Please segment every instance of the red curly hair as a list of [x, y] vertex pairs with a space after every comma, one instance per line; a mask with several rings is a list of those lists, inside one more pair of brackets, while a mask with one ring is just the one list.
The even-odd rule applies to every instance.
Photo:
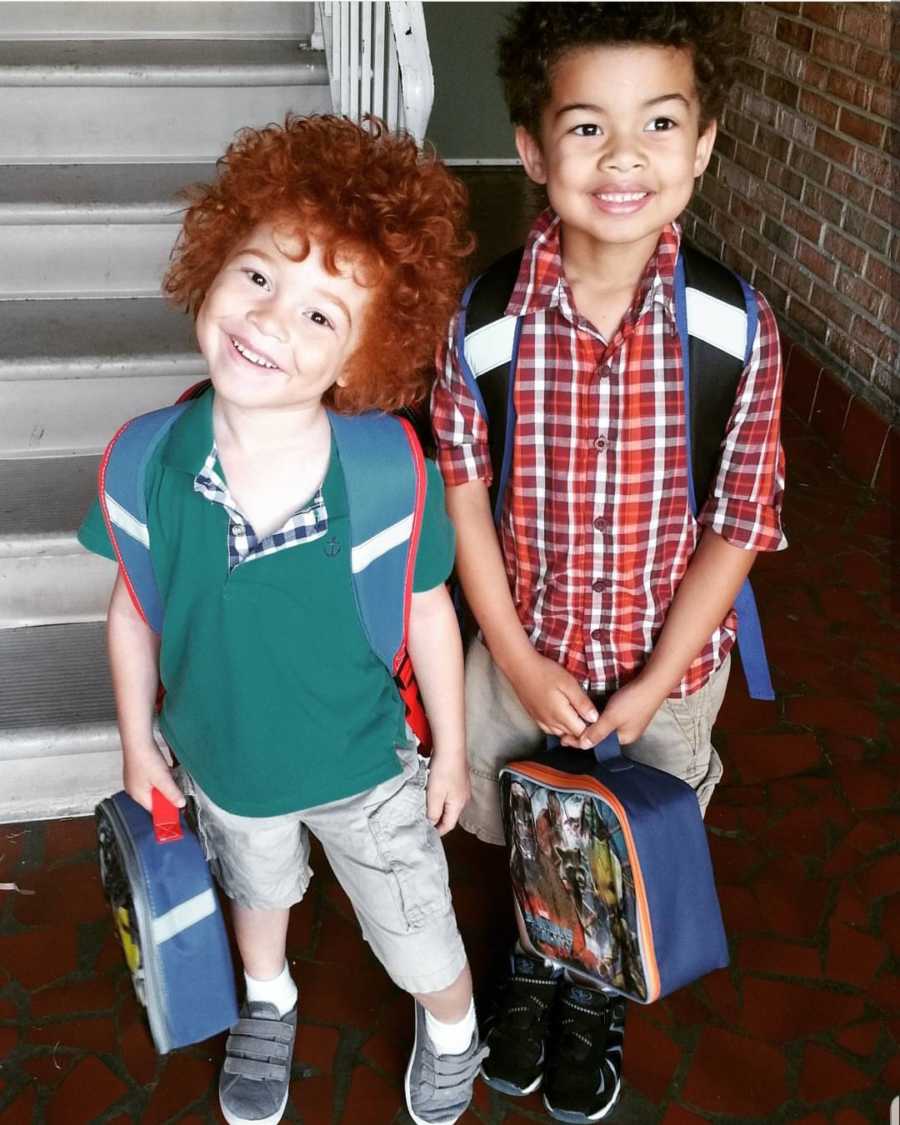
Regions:
[[374, 289], [359, 345], [347, 362], [344, 387], [333, 386], [324, 398], [327, 403], [345, 414], [371, 409], [390, 411], [422, 401], [430, 388], [435, 350], [456, 308], [466, 277], [466, 259], [475, 243], [467, 227], [467, 192], [434, 155], [422, 155], [410, 135], [389, 133], [383, 123], [370, 117], [367, 128], [331, 114], [305, 117], [288, 114], [284, 125], [241, 130], [218, 163], [216, 182], [188, 188], [189, 207], [162, 289], [196, 316], [210, 286], [234, 248], [260, 222], [274, 222], [298, 237], [307, 254], [310, 235], [322, 248], [326, 268], [337, 274], [336, 259], [352, 259]]

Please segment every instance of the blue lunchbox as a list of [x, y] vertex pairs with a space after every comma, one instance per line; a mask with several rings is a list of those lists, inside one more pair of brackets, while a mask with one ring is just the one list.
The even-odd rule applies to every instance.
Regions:
[[643, 1003], [652, 1002], [728, 963], [728, 950], [702, 816], [694, 789], [677, 777], [623, 757], [615, 733], [590, 752], [559, 747], [523, 761], [511, 761], [500, 773], [501, 799], [520, 937], [524, 949], [559, 965], [586, 982]]
[[228, 940], [213, 880], [199, 841], [177, 809], [153, 790], [153, 816], [123, 791], [101, 802], [96, 809], [101, 876], [138, 999], [145, 1006], [155, 1049], [162, 1055], [230, 1028], [238, 1019], [235, 983]]

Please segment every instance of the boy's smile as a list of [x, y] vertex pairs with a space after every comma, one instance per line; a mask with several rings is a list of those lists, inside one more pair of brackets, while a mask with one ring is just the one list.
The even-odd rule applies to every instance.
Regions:
[[199, 345], [208, 363], [212, 381], [219, 397], [245, 407], [297, 406], [317, 403], [333, 384], [341, 381], [346, 363], [359, 341], [372, 290], [359, 283], [350, 262], [338, 263], [341, 273], [330, 274], [324, 265], [321, 247], [311, 238], [308, 255], [296, 261], [300, 241], [271, 224], [260, 224], [233, 250], [212, 283], [198, 315], [196, 328]]
[[587, 47], [564, 55], [553, 69], [552, 98], [543, 114], [540, 138], [533, 138], [522, 126], [516, 132], [517, 145], [529, 177], [546, 186], [550, 202], [562, 219], [564, 238], [570, 249], [573, 241], [584, 241], [586, 246], [647, 243], [646, 256], [651, 254], [661, 230], [679, 215], [689, 201], [695, 181], [707, 165], [715, 136], [715, 122], [699, 132], [699, 108], [691, 54], [685, 49], [637, 45]]

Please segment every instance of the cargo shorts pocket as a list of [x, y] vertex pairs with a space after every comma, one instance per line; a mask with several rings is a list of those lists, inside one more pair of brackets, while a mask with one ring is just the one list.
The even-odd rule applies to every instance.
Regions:
[[413, 932], [423, 929], [431, 917], [444, 914], [450, 907], [447, 863], [439, 835], [427, 819], [425, 789], [427, 778], [427, 764], [422, 760], [418, 769], [397, 791], [369, 812], [368, 825], [403, 923], [403, 932]]

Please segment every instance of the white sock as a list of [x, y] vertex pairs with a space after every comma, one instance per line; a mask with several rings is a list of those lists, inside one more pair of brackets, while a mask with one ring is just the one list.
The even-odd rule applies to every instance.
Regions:
[[298, 990], [291, 976], [287, 961], [278, 977], [266, 980], [257, 980], [245, 972], [246, 992], [248, 1002], [265, 1002], [275, 1005], [282, 1017], [294, 1007], [298, 1000]]
[[469, 1008], [461, 1020], [453, 1023], [447, 1023], [437, 1020], [426, 1008], [425, 1013], [426, 1030], [437, 1054], [442, 1055], [455, 1055], [464, 1053], [470, 1045], [477, 1028], [474, 1002], [470, 1001]]

